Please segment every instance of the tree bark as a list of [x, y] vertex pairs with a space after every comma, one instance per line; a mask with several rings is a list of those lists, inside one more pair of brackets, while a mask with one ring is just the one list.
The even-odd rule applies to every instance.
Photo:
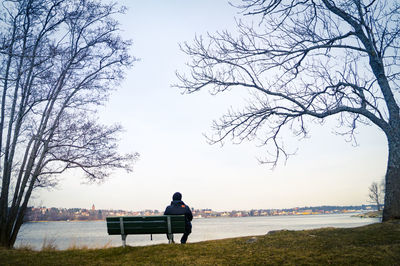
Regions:
[[[6, 106], [6, 102], [8, 87], [8, 81], [10, 77], [10, 70], [12, 63], [14, 49], [14, 45], [16, 40], [17, 18], [15, 16], [13, 24], [13, 31], [11, 40], [9, 45], [7, 63], [4, 78], [4, 82], [2, 98], [1, 102], [0, 125], [0, 149], [3, 153], [3, 132], [5, 124], [5, 120], [6, 112], [5, 113]], [[8, 208], [8, 203], [10, 179], [4, 173], [1, 177], [2, 180], [1, 185], [0, 208], [0, 243], [6, 242], [7, 238], [6, 231], [5, 229], [7, 220]], [[4, 160], [3, 170], [0, 166], [0, 173], [6, 171], [7, 167], [7, 156], [3, 154]]]
[[395, 134], [398, 136], [389, 136], [388, 139], [389, 151], [389, 155], [386, 175], [385, 178], [386, 187], [385, 190], [385, 201], [383, 213], [383, 217], [382, 221], [386, 221], [396, 219], [400, 219], [400, 134]]

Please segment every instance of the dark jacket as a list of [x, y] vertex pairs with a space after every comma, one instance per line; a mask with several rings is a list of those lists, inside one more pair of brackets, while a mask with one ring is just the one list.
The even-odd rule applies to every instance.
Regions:
[[183, 201], [179, 200], [176, 200], [172, 201], [170, 206], [167, 206], [166, 211], [165, 209], [164, 215], [185, 215], [186, 226], [191, 228], [191, 224], [190, 222], [192, 221], [193, 217], [192, 213], [189, 207]]

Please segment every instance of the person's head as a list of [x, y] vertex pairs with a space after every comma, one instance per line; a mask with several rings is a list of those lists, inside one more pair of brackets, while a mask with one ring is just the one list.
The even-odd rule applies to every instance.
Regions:
[[182, 198], [182, 194], [178, 192], [177, 192], [173, 194], [173, 200], [181, 200]]

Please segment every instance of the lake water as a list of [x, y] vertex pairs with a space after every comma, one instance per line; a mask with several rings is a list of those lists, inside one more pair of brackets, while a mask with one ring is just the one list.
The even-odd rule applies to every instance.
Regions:
[[[193, 227], [192, 233], [189, 237], [188, 243], [194, 242], [244, 236], [263, 235], [270, 231], [283, 229], [294, 230], [298, 230], [328, 227], [355, 227], [373, 223], [380, 222], [380, 218], [368, 218], [350, 217], [354, 214], [329, 214], [325, 215], [274, 216], [256, 217], [246, 217], [234, 218], [226, 217], [214, 218], [194, 219], [192, 223]], [[108, 236], [105, 221], [88, 221], [78, 222], [41, 222], [27, 223], [22, 226], [21, 230], [16, 242], [16, 247], [25, 245], [29, 245], [35, 249], [41, 249], [44, 243], [49, 243], [56, 246], [59, 249], [66, 249], [72, 247], [81, 247], [98, 248], [106, 246], [121, 246], [121, 236]], [[150, 235], [127, 235], [127, 245], [138, 246], [157, 244], [164, 243], [168, 243], [165, 235], [153, 235], [153, 241], [150, 240]], [[182, 234], [175, 234], [175, 239], [178, 243]]]

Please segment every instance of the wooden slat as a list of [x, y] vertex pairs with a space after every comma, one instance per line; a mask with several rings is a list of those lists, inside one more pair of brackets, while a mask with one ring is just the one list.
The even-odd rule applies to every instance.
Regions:
[[[167, 220], [167, 216], [129, 216], [123, 217], [123, 219], [125, 234], [163, 234], [168, 232]], [[120, 217], [106, 217], [107, 225], [108, 235], [121, 235], [120, 222]], [[183, 215], [176, 215], [171, 217], [172, 233], [183, 233], [185, 230], [185, 219]]]

